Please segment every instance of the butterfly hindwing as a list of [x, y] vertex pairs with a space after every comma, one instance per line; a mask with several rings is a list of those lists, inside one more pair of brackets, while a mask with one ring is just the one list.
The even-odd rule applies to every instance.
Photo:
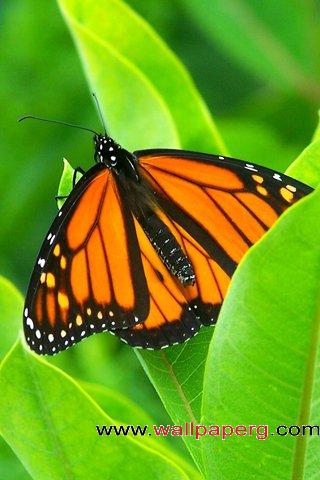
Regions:
[[147, 281], [150, 299], [150, 310], [148, 316], [144, 322], [132, 328], [124, 330], [115, 330], [115, 333], [123, 340], [132, 346], [154, 349], [164, 347], [185, 341], [195, 335], [199, 330], [201, 323], [197, 315], [189, 304], [187, 293], [177, 278], [173, 276], [169, 270], [164, 264], [157, 252], [151, 243], [139, 222], [135, 220], [135, 224], [143, 265], [144, 271]]

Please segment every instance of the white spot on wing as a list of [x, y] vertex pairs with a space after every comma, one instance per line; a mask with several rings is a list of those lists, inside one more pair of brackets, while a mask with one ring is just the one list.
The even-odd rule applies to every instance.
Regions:
[[34, 324], [31, 318], [29, 316], [26, 321], [26, 325], [29, 326], [32, 331], [34, 327]]
[[249, 164], [246, 163], [245, 166], [245, 168], [251, 171], [257, 172], [258, 170], [253, 166], [255, 165]]
[[274, 179], [280, 181], [282, 181], [282, 179], [280, 175], [281, 174], [275, 173], [274, 172], [273, 177]]
[[37, 264], [38, 262], [38, 266], [39, 264], [41, 268], [43, 268], [45, 264], [45, 259], [43, 258], [39, 258]]

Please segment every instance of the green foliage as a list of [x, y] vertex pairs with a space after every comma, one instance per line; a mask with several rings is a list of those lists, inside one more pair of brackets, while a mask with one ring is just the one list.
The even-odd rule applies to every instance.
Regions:
[[[215, 334], [207, 327], [185, 344], [158, 352], [135, 352], [108, 334], [97, 335], [45, 362], [31, 353], [21, 341], [15, 342], [21, 320], [22, 297], [7, 280], [0, 278], [0, 360], [6, 355], [0, 369], [0, 428], [3, 438], [0, 444], [0, 477], [5, 479], [90, 478], [150, 478], [213, 479], [254, 478], [259, 475], [277, 478], [310, 478], [318, 473], [317, 440], [271, 437], [266, 442], [250, 439], [184, 438], [186, 449], [180, 438], [126, 437], [97, 437], [95, 425], [125, 422], [146, 424], [223, 423], [269, 423], [270, 428], [279, 423], [319, 423], [316, 407], [319, 396], [316, 356], [318, 346], [317, 317], [319, 264], [317, 254], [320, 233], [315, 221], [319, 216], [319, 191], [289, 210], [259, 244], [247, 254], [234, 279]], [[126, 148], [171, 147], [227, 153], [221, 137], [187, 70], [146, 20], [150, 20], [188, 66], [207, 99], [218, 113], [220, 129], [233, 155], [283, 171], [310, 139], [319, 97], [317, 47], [317, 25], [312, 14], [312, 2], [261, 2], [245, 0], [182, 2], [129, 0], [141, 16], [120, 0], [58, 0], [59, 7], [75, 41], [91, 91], [97, 92], [110, 131]], [[0, 86], [4, 96], [2, 158], [0, 172], [4, 179], [1, 193], [4, 199], [0, 233], [1, 271], [25, 286], [32, 261], [55, 210], [54, 197], [60, 164], [57, 159], [67, 156], [73, 165], [92, 164], [92, 145], [82, 132], [33, 123], [16, 126], [16, 117], [28, 112], [90, 126], [98, 124], [76, 55], [54, 2], [41, 9], [35, 0], [17, 1], [4, 8], [1, 35], [7, 79], [0, 78]], [[320, 181], [319, 127], [311, 143], [288, 169], [290, 175], [315, 187]], [[66, 196], [72, 189], [73, 169], [66, 160], [57, 194]]]
[[23, 298], [19, 291], [6, 279], [0, 276], [0, 319], [6, 319], [7, 327], [2, 329], [2, 333], [0, 337], [0, 364], [3, 357], [11, 347], [17, 336], [21, 323], [21, 319], [23, 304]]
[[24, 114], [32, 114], [87, 124], [95, 124], [94, 108], [90, 103], [90, 98], [82, 93], [86, 90], [85, 80], [81, 72], [80, 63], [72, 52], [72, 44], [54, 2], [47, 2], [43, 9], [37, 0], [18, 0], [0, 5], [1, 24], [0, 41], [3, 46], [1, 57], [0, 91], [2, 110], [0, 121], [0, 177], [6, 180], [1, 187], [0, 270], [2, 275], [12, 279], [19, 288], [25, 290], [30, 273], [31, 266], [51, 218], [55, 213], [54, 195], [58, 186], [51, 179], [58, 181], [60, 170], [60, 159], [72, 153], [77, 162], [90, 162], [92, 157], [92, 145], [87, 135], [76, 130], [41, 123], [30, 120], [23, 123], [17, 123], [17, 119]]
[[[187, 73], [179, 61], [148, 24], [121, 1], [85, 0], [78, 2], [74, 0], [58, 0], [59, 4], [73, 36], [83, 62], [92, 90], [98, 95], [112, 134], [131, 150], [154, 147], [189, 148], [225, 150], [223, 143], [201, 98]], [[123, 128], [123, 120], [124, 116], [130, 120], [130, 128]], [[190, 117], [193, 124], [190, 132]]]
[[63, 162], [63, 170], [60, 182], [58, 187], [58, 191], [57, 195], [58, 197], [57, 201], [57, 205], [60, 210], [65, 200], [66, 199], [62, 197], [67, 197], [73, 187], [74, 181], [77, 182], [81, 176], [80, 172], [77, 172], [76, 178], [74, 180], [74, 169], [70, 165], [68, 161], [64, 157]]
[[[320, 189], [285, 213], [264, 239], [251, 249], [234, 276], [231, 289], [223, 307], [209, 351], [205, 375], [203, 401], [203, 424], [213, 423], [231, 425], [268, 425], [271, 433], [279, 425], [318, 425], [320, 421], [318, 405], [319, 399], [319, 368], [320, 336], [319, 294], [320, 224], [313, 221], [320, 218]], [[319, 471], [318, 443], [305, 436], [291, 437], [280, 437], [275, 435], [266, 441], [257, 441], [255, 437], [230, 437], [225, 442], [208, 437], [204, 444], [204, 458], [209, 478], [256, 478], [256, 469], [259, 468], [259, 478], [270, 478], [270, 471], [274, 478], [311, 478], [314, 471]]]
[[319, 161], [320, 153], [320, 145], [319, 126], [318, 126], [313, 137], [312, 143], [307, 147], [304, 150], [298, 157], [289, 167], [286, 173], [294, 178], [296, 178], [305, 183], [315, 188], [319, 185], [320, 181], [320, 165]]
[[90, 479], [93, 471], [96, 478], [112, 477], [119, 480], [125, 476], [132, 478], [154, 478], [183, 479], [192, 478], [179, 467], [177, 460], [174, 464], [163, 446], [154, 451], [150, 446], [150, 441], [143, 444], [142, 439], [137, 440], [132, 436], [115, 436], [97, 438], [96, 425], [108, 425], [117, 423], [90, 398], [85, 393], [76, 382], [59, 370], [30, 353], [18, 342], [14, 346], [2, 364], [0, 372], [0, 386], [3, 393], [0, 400], [0, 427], [3, 436], [15, 451], [33, 478], [41, 480], [45, 478], [59, 479], [64, 478]]
[[[187, 422], [200, 423], [201, 417], [201, 410], [204, 369], [210, 340], [212, 336], [212, 329], [203, 329], [198, 335], [186, 343], [163, 351], [155, 352], [146, 351], [137, 353], [145, 370], [158, 393], [175, 425], [183, 425]], [[202, 469], [202, 455], [200, 443], [193, 436], [182, 437], [200, 470]]]
[[246, 1], [242, 0], [204, 0], [200, 8], [198, 2], [192, 0], [184, 3], [190, 9], [195, 18], [206, 31], [207, 35], [217, 41], [228, 54], [237, 61], [242, 68], [246, 68], [276, 89], [292, 89], [310, 99], [319, 98], [319, 64], [315, 59], [319, 54], [319, 45], [312, 40], [319, 37], [319, 24], [315, 21], [316, 7], [312, 2], [298, 2], [293, 6], [291, 0], [271, 0], [264, 2], [257, 0]]

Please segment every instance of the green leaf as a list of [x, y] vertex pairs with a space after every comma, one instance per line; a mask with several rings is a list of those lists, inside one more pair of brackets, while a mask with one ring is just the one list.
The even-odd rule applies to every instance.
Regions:
[[[155, 422], [140, 408], [128, 398], [111, 389], [102, 386], [97, 384], [83, 383], [81, 385], [85, 390], [98, 404], [106, 412], [114, 419], [116, 419], [116, 423], [126, 424], [135, 425], [148, 425], [150, 433]], [[202, 478], [198, 472], [189, 463], [174, 452], [174, 450], [169, 448], [168, 441], [171, 441], [171, 447], [176, 442], [180, 441], [179, 437], [148, 437], [143, 438], [144, 442], [148, 442], [150, 447], [170, 458], [173, 462], [181, 467], [191, 478], [198, 479]]]
[[209, 351], [205, 373], [202, 423], [221, 425], [268, 425], [270, 436], [266, 441], [258, 440], [254, 436], [230, 437], [223, 441], [219, 438], [209, 437], [203, 438], [204, 456], [208, 478], [221, 479], [227, 478], [266, 479], [307, 479], [320, 470], [319, 441], [307, 436], [272, 436], [277, 426], [288, 425], [319, 424], [319, 380], [320, 366], [319, 329], [320, 325], [319, 304], [320, 266], [320, 189], [288, 210], [262, 240], [251, 249], [235, 273], [229, 293], [224, 303], [216, 330]]
[[91, 88], [98, 96], [105, 117], [113, 135], [130, 150], [157, 147], [196, 149], [207, 149], [226, 153], [223, 143], [205, 105], [187, 72], [176, 57], [147, 23], [124, 3], [118, 0], [57, 0], [77, 46]]
[[117, 479], [128, 478], [165, 479], [186, 479], [191, 478], [163, 454], [152, 449], [147, 443], [143, 444], [143, 436], [138, 440], [132, 436], [120, 436], [98, 437], [95, 425], [116, 424], [80, 387], [72, 378], [25, 350], [18, 341], [2, 363], [0, 371], [0, 428], [4, 437], [34, 479], [83, 479], [92, 478], [92, 471], [96, 478], [108, 478]]
[[116, 391], [101, 385], [87, 382], [82, 382], [81, 385], [84, 389], [97, 403], [97, 404], [113, 418], [126, 424], [141, 424], [141, 425], [154, 423], [150, 417], [137, 405], [133, 401]]
[[[187, 422], [199, 423], [201, 418], [201, 407], [204, 369], [209, 343], [212, 336], [213, 330], [209, 328], [203, 328], [196, 337], [181, 345], [171, 347], [170, 349], [152, 352], [150, 351], [137, 351], [137, 354], [145, 370], [158, 393], [166, 409], [176, 425], [183, 425]], [[183, 439], [186, 445], [200, 470], [202, 469], [202, 455], [199, 442], [192, 436], [184, 436]]]
[[22, 321], [23, 299], [21, 294], [11, 282], [3, 277], [0, 276], [0, 324], [2, 325], [0, 339], [0, 361], [12, 346], [16, 339], [19, 331], [22, 325]]
[[[67, 159], [63, 158], [63, 170], [58, 188], [57, 197], [67, 197], [70, 193], [73, 188], [74, 178], [74, 174], [75, 170], [73, 168], [69, 163]], [[65, 202], [65, 198], [57, 198], [57, 203], [59, 210]], [[75, 184], [81, 178], [82, 174], [79, 172], [77, 172], [75, 180]]]
[[295, 161], [290, 165], [286, 172], [286, 174], [303, 182], [315, 188], [320, 184], [320, 139], [318, 139], [305, 148]]
[[269, 0], [265, 3], [258, 0], [203, 0], [200, 4], [195, 0], [185, 1], [185, 7], [191, 11], [192, 15], [206, 32], [208, 37], [213, 39], [231, 57], [243, 68], [265, 81], [272, 84], [274, 88], [285, 90], [289, 87], [308, 99], [317, 100], [320, 94], [318, 64], [316, 59], [319, 54], [319, 49], [316, 39], [319, 34], [319, 25], [315, 20], [317, 13], [314, 5], [310, 2], [292, 2], [288, 0]]

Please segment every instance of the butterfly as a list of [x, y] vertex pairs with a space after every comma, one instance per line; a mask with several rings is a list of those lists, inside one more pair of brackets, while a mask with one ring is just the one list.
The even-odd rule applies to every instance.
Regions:
[[221, 156], [178, 150], [159, 149], [128, 152], [106, 134], [94, 133], [94, 151], [95, 165], [88, 170], [76, 184], [58, 213], [45, 238], [34, 267], [26, 297], [23, 317], [25, 337], [30, 348], [39, 354], [55, 354], [97, 332], [109, 331], [133, 347], [157, 349], [183, 342], [194, 336], [202, 325], [208, 326], [215, 324], [232, 275], [246, 251], [262, 237], [284, 211], [302, 197], [310, 193], [312, 188], [284, 175], [264, 167]]

